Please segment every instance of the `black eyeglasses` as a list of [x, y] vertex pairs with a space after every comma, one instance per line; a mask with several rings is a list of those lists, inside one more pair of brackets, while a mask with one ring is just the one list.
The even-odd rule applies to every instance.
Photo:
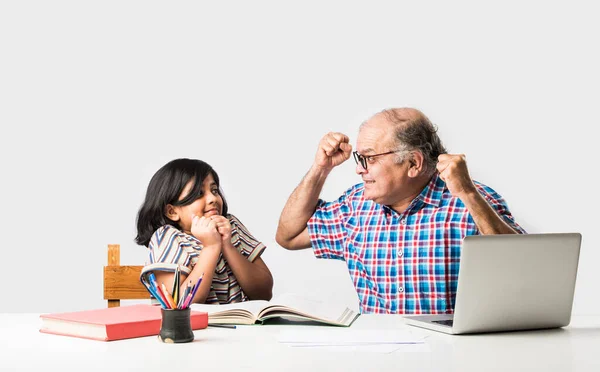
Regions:
[[383, 153], [370, 155], [362, 155], [360, 154], [356, 151], [353, 152], [354, 159], [357, 164], [360, 162], [361, 165], [366, 171], [368, 163], [372, 163], [375, 157], [386, 155], [398, 152], [401, 150], [394, 150], [396, 151], [391, 151]]

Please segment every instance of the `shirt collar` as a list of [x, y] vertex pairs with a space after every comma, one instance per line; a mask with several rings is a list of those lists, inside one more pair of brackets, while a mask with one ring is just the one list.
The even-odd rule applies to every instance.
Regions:
[[[443, 193], [447, 188], [445, 182], [439, 177], [439, 173], [436, 171], [428, 183], [421, 192], [412, 202], [408, 209], [409, 210], [413, 208], [419, 208], [420, 202], [422, 202], [437, 207], [441, 206]], [[383, 205], [383, 209], [385, 213], [398, 213], [387, 205]]]
[[442, 201], [442, 197], [443, 193], [446, 188], [445, 182], [439, 177], [437, 170], [431, 178], [429, 182], [417, 197], [416, 199], [423, 201], [424, 203], [439, 207]]

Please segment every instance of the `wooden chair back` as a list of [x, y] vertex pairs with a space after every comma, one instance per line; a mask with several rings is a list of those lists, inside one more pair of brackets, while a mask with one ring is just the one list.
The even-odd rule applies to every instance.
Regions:
[[116, 244], [108, 244], [108, 265], [104, 267], [104, 278], [103, 282], [104, 294], [104, 299], [108, 301], [108, 307], [120, 307], [120, 300], [126, 300], [151, 299], [150, 294], [140, 281], [140, 274], [143, 266], [120, 266], [120, 245]]

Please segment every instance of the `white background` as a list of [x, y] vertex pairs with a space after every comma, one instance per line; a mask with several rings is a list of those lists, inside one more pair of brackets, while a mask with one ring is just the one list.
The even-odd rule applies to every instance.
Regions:
[[[200, 158], [212, 164], [219, 174], [231, 210], [268, 248], [263, 257], [275, 276], [275, 293], [294, 292], [345, 302], [357, 309], [357, 298], [343, 262], [316, 260], [310, 251], [288, 252], [277, 246], [274, 237], [281, 208], [312, 162], [319, 139], [328, 131], [346, 132], [354, 145], [360, 123], [383, 108], [407, 106], [419, 108], [439, 126], [441, 138], [451, 153], [466, 153], [472, 177], [490, 186], [504, 196], [516, 219], [529, 232], [579, 232], [584, 234], [573, 314], [598, 314], [599, 251], [596, 143], [600, 81], [598, 47], [600, 28], [592, 2], [537, 2], [465, 3], [337, 2], [240, 2], [236, 3], [127, 1], [1, 2], [0, 7], [0, 154], [2, 180], [0, 184], [1, 279], [0, 312], [54, 312], [105, 307], [102, 297], [102, 272], [108, 243], [121, 243], [121, 264], [144, 264], [146, 249], [135, 244], [135, 218], [151, 176], [166, 162], [179, 157]], [[359, 180], [351, 160], [332, 173], [322, 195], [330, 201]]]

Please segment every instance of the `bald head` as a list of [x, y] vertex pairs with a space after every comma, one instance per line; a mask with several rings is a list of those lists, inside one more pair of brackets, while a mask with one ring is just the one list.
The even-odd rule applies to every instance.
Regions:
[[435, 170], [438, 156], [447, 152], [437, 134], [437, 129], [425, 115], [419, 110], [412, 108], [393, 108], [391, 109], [386, 109], [376, 114], [361, 125], [361, 129], [364, 127], [375, 127], [389, 132], [390, 145], [400, 150], [407, 151], [419, 151], [423, 154], [428, 173], [433, 173]]
[[429, 119], [419, 110], [412, 108], [394, 108], [390, 109], [386, 109], [374, 115], [360, 126], [373, 125], [380, 125], [386, 123], [395, 127], [407, 125], [413, 123], [425, 121], [429, 123]]

